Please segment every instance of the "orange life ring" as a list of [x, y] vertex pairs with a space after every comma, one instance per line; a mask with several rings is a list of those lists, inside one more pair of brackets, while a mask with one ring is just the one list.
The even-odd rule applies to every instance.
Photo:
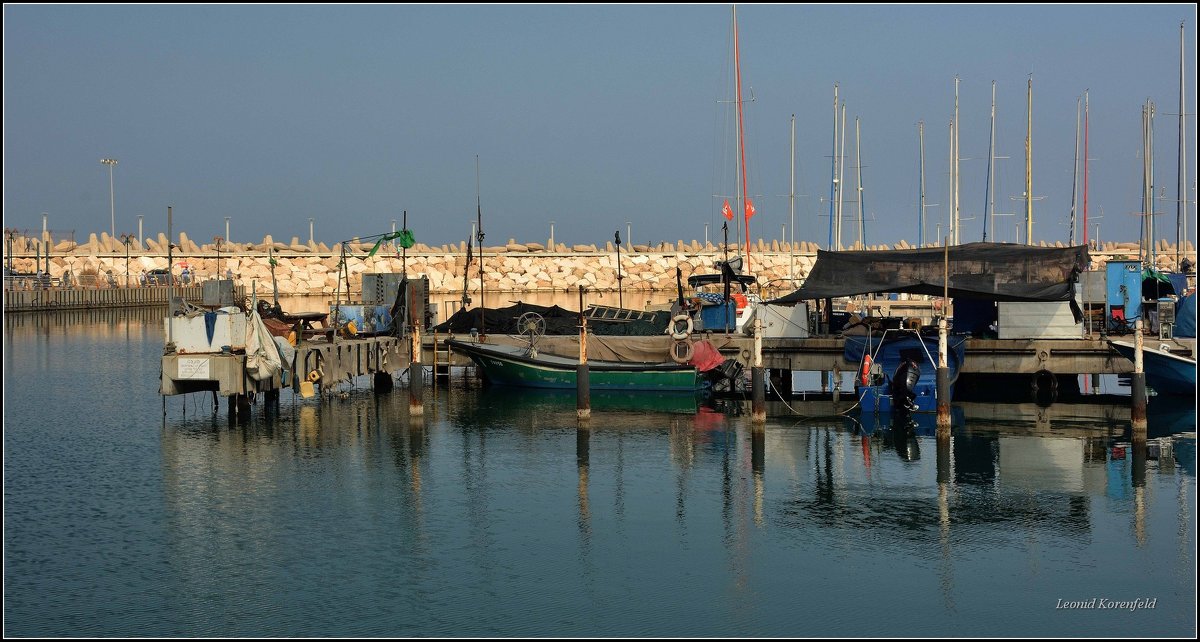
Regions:
[[860, 382], [862, 386], [867, 386], [869, 382], [869, 375], [871, 367], [871, 358], [869, 354], [863, 356], [864, 358], [860, 374]]

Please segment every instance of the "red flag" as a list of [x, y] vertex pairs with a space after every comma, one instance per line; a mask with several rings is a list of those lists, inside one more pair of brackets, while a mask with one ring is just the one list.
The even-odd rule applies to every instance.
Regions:
[[722, 213], [726, 219], [731, 220], [734, 218], [732, 210], [727, 199], [725, 201], [722, 209]]
[[756, 211], [751, 200], [748, 197], [745, 202], [745, 217], [747, 221], [756, 213]]

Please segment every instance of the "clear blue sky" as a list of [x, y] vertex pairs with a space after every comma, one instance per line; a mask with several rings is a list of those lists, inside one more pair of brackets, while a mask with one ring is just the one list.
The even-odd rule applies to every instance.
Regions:
[[[719, 239], [721, 194], [735, 194], [732, 130], [731, 5], [59, 6], [4, 6], [4, 226], [40, 230], [44, 211], [53, 230], [74, 230], [77, 241], [110, 228], [109, 171], [99, 159], [114, 158], [116, 233], [136, 232], [140, 213], [148, 236], [165, 230], [167, 205], [173, 206], [175, 226], [201, 243], [223, 233], [229, 216], [233, 241], [306, 239], [312, 216], [318, 240], [329, 242], [388, 231], [404, 209], [417, 241], [438, 244], [466, 240], [476, 213], [476, 154], [486, 244], [547, 240], [552, 220], [559, 243], [602, 243], [631, 224], [634, 243], [684, 239]], [[749, 191], [756, 201], [753, 237], [778, 238], [788, 220], [790, 117], [796, 115], [796, 238], [826, 243], [834, 84], [838, 82], [850, 125], [846, 179], [853, 185], [854, 117], [860, 118], [868, 243], [916, 240], [919, 120], [925, 127], [928, 237], [948, 214], [948, 125], [953, 116], [954, 76], [960, 77], [961, 208], [963, 241], [979, 241], [985, 197], [991, 81], [997, 82], [997, 173], [997, 210], [1018, 213], [1023, 189], [1026, 79], [1033, 73], [1033, 176], [1035, 239], [1068, 239], [1077, 98], [1090, 89], [1090, 215], [1104, 240], [1137, 240], [1142, 169], [1141, 108], [1149, 97], [1157, 106], [1154, 141], [1156, 180], [1170, 200], [1159, 203], [1161, 235], [1174, 240], [1180, 23], [1185, 23], [1189, 113], [1196, 113], [1195, 4], [1168, 5], [859, 5], [738, 5], [745, 100]], [[1188, 174], [1196, 176], [1196, 119], [1188, 119]], [[998, 219], [996, 240], [1012, 241], [1017, 216]]]

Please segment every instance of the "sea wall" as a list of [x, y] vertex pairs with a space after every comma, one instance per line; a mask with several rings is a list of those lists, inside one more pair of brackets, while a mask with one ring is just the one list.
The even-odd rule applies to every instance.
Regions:
[[[351, 293], [360, 292], [363, 272], [406, 272], [428, 276], [434, 293], [462, 292], [467, 254], [466, 243], [433, 247], [419, 243], [405, 251], [388, 243], [369, 256], [374, 244], [354, 241], [329, 247], [323, 243], [277, 242], [267, 235], [261, 243], [198, 244], [181, 232], [170, 257], [177, 275], [185, 264], [197, 280], [231, 273], [240, 285], [252, 286], [260, 293], [272, 292], [271, 260], [275, 260], [275, 278], [281, 295], [333, 295], [340, 288], [345, 292], [347, 276]], [[488, 291], [565, 291], [582, 285], [597, 292], [618, 290], [617, 250], [610, 241], [606, 246], [522, 243], [511, 240], [503, 245], [483, 247], [483, 283]], [[116, 283], [136, 285], [144, 271], [168, 268], [166, 235], [126, 244], [103, 233], [83, 243], [13, 237], [12, 268], [18, 272], [36, 272], [37, 247], [50, 246], [50, 277], [57, 283], [69, 271], [73, 282], [105, 287], [110, 270]], [[728, 248], [694, 241], [620, 247], [620, 286], [627, 291], [672, 291], [676, 286], [676, 267], [685, 281], [690, 274], [713, 272], [713, 262], [738, 251], [735, 244]], [[816, 260], [816, 243], [797, 242], [794, 253], [788, 243], [758, 241], [751, 249], [750, 268], [764, 285], [786, 290], [804, 280]], [[1136, 258], [1138, 244], [1107, 242], [1092, 250], [1093, 269], [1098, 269], [1111, 259]], [[1158, 246], [1158, 268], [1169, 269], [1175, 265], [1175, 248], [1162, 239]], [[470, 292], [480, 290], [480, 262], [475, 249], [465, 284]], [[872, 250], [912, 248], [906, 241], [890, 245], [867, 246]], [[1196, 263], [1196, 248], [1187, 241], [1183, 254]]]

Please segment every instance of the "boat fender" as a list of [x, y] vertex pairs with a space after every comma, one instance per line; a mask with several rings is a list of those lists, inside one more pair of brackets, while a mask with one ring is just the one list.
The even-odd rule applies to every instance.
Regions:
[[321, 378], [320, 373], [316, 370], [312, 370], [308, 375], [308, 380], [313, 383], [317, 382]]
[[677, 340], [672, 346], [671, 353], [671, 357], [674, 362], [680, 364], [685, 364], [691, 361], [694, 355], [694, 346], [690, 340]]
[[[693, 323], [691, 317], [685, 314], [679, 314], [672, 318], [671, 324], [672, 338], [679, 342], [688, 339], [693, 330]], [[681, 330], [680, 323], [685, 324]]]

